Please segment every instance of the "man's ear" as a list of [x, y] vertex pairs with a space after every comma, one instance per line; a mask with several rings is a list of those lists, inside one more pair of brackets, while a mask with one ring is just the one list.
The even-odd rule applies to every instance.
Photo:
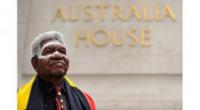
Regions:
[[31, 61], [32, 65], [36, 72], [39, 72], [37, 71], [38, 69], [37, 64], [38, 66], [38, 60], [37, 56], [35, 56], [31, 58]]

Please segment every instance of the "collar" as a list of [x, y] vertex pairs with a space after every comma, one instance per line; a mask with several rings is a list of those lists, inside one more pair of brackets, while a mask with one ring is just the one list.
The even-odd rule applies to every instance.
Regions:
[[[38, 75], [37, 74], [37, 78], [39, 83], [40, 88], [45, 92], [48, 93], [56, 92], [55, 91], [53, 84], [44, 80]], [[66, 93], [67, 91], [65, 85], [66, 82], [64, 81], [64, 77], [63, 80], [62, 80], [60, 85], [61, 87], [61, 91], [62, 91]]]

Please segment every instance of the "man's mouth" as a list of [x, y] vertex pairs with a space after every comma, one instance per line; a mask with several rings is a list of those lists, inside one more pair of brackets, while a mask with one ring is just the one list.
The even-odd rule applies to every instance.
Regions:
[[53, 66], [62, 67], [64, 66], [64, 64], [59, 62], [58, 63], [54, 63]]
[[63, 67], [65, 66], [65, 63], [63, 62], [55, 62], [50, 65], [50, 66]]

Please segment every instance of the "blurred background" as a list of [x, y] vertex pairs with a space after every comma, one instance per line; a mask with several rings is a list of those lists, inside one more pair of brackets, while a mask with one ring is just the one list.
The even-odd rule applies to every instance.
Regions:
[[32, 76], [36, 74], [31, 65], [31, 41], [40, 33], [53, 30], [58, 31], [64, 34], [70, 60], [70, 66], [67, 75], [81, 90], [86, 91], [92, 96], [95, 101], [97, 110], [182, 110], [182, 0], [102, 0], [18, 0], [18, 83], [18, 87], [30, 80]]

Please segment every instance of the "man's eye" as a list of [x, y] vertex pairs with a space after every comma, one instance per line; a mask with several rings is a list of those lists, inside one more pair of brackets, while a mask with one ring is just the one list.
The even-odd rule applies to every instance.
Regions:
[[45, 50], [43, 53], [43, 55], [47, 55], [53, 53], [55, 51], [52, 49], [47, 49], [49, 50]]
[[61, 53], [66, 54], [66, 51], [62, 50], [60, 50]]

